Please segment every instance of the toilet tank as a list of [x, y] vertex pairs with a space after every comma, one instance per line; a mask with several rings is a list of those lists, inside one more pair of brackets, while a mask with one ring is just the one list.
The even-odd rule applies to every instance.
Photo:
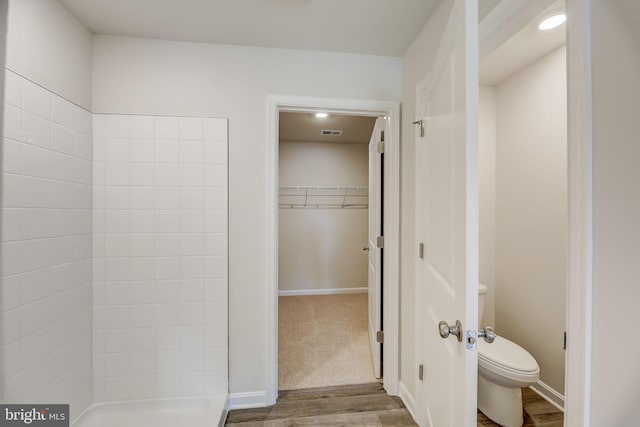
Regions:
[[479, 302], [478, 311], [478, 327], [480, 328], [484, 327], [483, 322], [483, 317], [485, 305], [487, 289], [486, 285], [479, 283], [478, 286], [478, 304]]

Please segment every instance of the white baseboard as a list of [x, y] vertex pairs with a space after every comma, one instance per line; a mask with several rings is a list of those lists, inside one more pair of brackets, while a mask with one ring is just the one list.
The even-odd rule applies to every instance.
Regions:
[[262, 391], [257, 392], [233, 393], [229, 394], [229, 399], [227, 409], [229, 410], [240, 409], [257, 408], [266, 406], [266, 392]]
[[532, 388], [531, 389], [553, 405], [564, 412], [564, 404], [565, 400], [564, 396], [543, 382], [538, 380], [537, 383], [529, 387]]
[[414, 396], [410, 393], [402, 381], [399, 381], [399, 395], [402, 401], [406, 407], [413, 419], [415, 420], [415, 400]]
[[218, 427], [223, 427], [225, 426], [229, 411], [229, 397], [227, 394], [227, 396], [224, 408], [219, 420], [218, 425]]
[[354, 288], [343, 288], [321, 289], [297, 290], [279, 290], [278, 292], [279, 296], [289, 296], [312, 295], [325, 295], [342, 294], [365, 293], [369, 292], [367, 287], [356, 287]]

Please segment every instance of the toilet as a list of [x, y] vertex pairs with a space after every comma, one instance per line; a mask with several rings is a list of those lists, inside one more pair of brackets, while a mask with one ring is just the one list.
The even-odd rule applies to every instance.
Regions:
[[[504, 427], [519, 427], [523, 425], [523, 409], [521, 389], [536, 383], [539, 378], [539, 366], [531, 354], [517, 344], [497, 335], [493, 343], [487, 343], [483, 339], [478, 340], [478, 408], [489, 418]], [[482, 319], [487, 289], [485, 285], [479, 283], [479, 326], [483, 327]]]

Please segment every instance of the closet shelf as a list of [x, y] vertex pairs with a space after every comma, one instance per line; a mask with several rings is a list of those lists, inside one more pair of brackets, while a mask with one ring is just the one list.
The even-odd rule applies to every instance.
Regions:
[[293, 187], [279, 187], [279, 209], [368, 209], [368, 187], [362, 187], [347, 186], [331, 187], [304, 186], [297, 186]]

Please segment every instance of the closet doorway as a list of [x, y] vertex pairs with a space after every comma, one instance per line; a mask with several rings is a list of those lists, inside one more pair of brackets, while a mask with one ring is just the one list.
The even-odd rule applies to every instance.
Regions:
[[381, 218], [382, 158], [377, 148], [382, 136], [380, 128], [384, 119], [373, 117], [312, 112], [280, 112], [279, 117], [279, 160], [278, 311], [279, 315], [278, 352], [278, 382], [280, 390], [285, 390], [355, 384], [373, 383], [381, 376], [380, 346], [376, 334], [383, 329], [380, 320], [382, 310], [380, 261], [384, 250], [377, 245], [377, 236], [382, 236]]
[[[370, 108], [336, 108], [336, 101], [297, 99], [294, 107], [274, 98], [270, 100], [270, 117], [273, 125], [269, 146], [274, 168], [270, 174], [269, 191], [273, 209], [273, 226], [268, 253], [273, 256], [273, 306], [269, 303], [267, 345], [270, 367], [267, 383], [267, 402], [275, 402], [279, 390], [321, 387], [382, 381], [388, 394], [397, 394], [398, 348], [398, 172], [397, 128], [398, 110], [396, 103], [382, 103], [384, 108], [372, 108], [372, 102], [361, 101]], [[299, 102], [316, 104], [302, 107]]]

